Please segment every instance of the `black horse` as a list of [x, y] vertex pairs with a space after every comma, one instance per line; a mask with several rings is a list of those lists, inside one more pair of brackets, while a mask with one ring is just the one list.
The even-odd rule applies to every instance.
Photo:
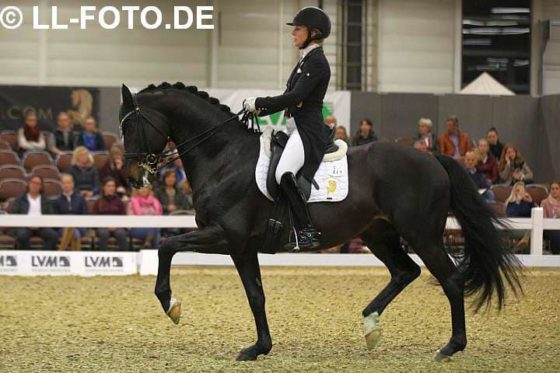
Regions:
[[[313, 220], [321, 233], [321, 248], [328, 248], [360, 236], [372, 251], [387, 267], [391, 275], [390, 283], [364, 308], [364, 334], [369, 347], [374, 346], [379, 338], [379, 317], [391, 301], [420, 274], [420, 268], [401, 247], [400, 238], [404, 238], [419, 256], [442, 287], [451, 307], [452, 335], [448, 343], [436, 355], [437, 360], [447, 359], [467, 345], [465, 321], [464, 295], [479, 294], [474, 306], [477, 310], [496, 294], [498, 307], [503, 307], [506, 284], [516, 292], [521, 289], [518, 276], [519, 262], [502, 245], [496, 219], [459, 163], [448, 157], [430, 155], [401, 145], [389, 143], [375, 143], [351, 148], [348, 152], [350, 187], [348, 197], [340, 203], [312, 203], [310, 209]], [[262, 245], [262, 229], [274, 206], [257, 188], [254, 173], [259, 151], [259, 135], [248, 129], [229, 108], [196, 87], [164, 83], [159, 86], [151, 85], [133, 96], [126, 86], [122, 87], [121, 125], [127, 157], [126, 167], [134, 186], [145, 185], [161, 157], [169, 137], [176, 144], [192, 187], [198, 230], [166, 239], [158, 251], [159, 264], [155, 293], [167, 315], [178, 324], [181, 304], [171, 297], [170, 268], [174, 253], [185, 251], [230, 255], [241, 278], [256, 323], [257, 342], [239, 352], [238, 360], [255, 360], [260, 354], [268, 354], [272, 346], [265, 310], [265, 300], [257, 255]], [[461, 225], [465, 238], [464, 253], [456, 265], [446, 252], [442, 240], [449, 209], [453, 212]]]

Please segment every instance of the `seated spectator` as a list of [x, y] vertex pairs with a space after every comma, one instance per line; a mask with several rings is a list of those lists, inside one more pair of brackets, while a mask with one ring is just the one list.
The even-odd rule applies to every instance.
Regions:
[[[144, 187], [134, 191], [129, 204], [129, 215], [143, 215], [147, 216], [158, 215], [162, 215], [162, 207], [160, 203], [152, 194], [151, 189]], [[132, 237], [139, 239], [144, 241], [144, 248], [148, 248], [157, 249], [160, 237], [160, 228], [131, 228], [130, 232]]]
[[373, 124], [371, 120], [365, 117], [360, 123], [360, 127], [352, 140], [352, 145], [357, 146], [367, 144], [378, 140], [378, 138], [374, 132], [373, 128]]
[[176, 175], [174, 170], [168, 169], [163, 173], [163, 185], [160, 185], [155, 191], [155, 195], [162, 205], [164, 215], [168, 215], [179, 210], [189, 210], [194, 207], [189, 202], [185, 193], [176, 183]]
[[84, 146], [90, 151], [102, 151], [106, 150], [106, 146], [104, 140], [102, 136], [97, 129], [97, 122], [93, 116], [89, 116], [84, 120], [83, 127], [83, 131], [77, 136], [76, 146]]
[[111, 177], [115, 180], [117, 187], [117, 193], [122, 194], [127, 194], [127, 174], [124, 165], [124, 157], [121, 148], [117, 145], [113, 145], [110, 151], [110, 156], [107, 162], [99, 171], [99, 175], [101, 180]]
[[426, 142], [423, 140], [415, 140], [413, 146], [414, 148], [423, 152], [428, 152], [428, 150]]
[[[62, 194], [53, 203], [53, 213], [63, 215], [84, 215], [88, 214], [88, 208], [85, 199], [78, 193], [74, 189], [75, 184], [72, 175], [68, 174], [61, 174], [62, 190]], [[61, 228], [58, 235], [62, 237], [59, 249], [64, 251], [70, 243], [72, 250], [81, 250], [81, 238], [87, 235], [87, 228]]]
[[[126, 215], [126, 209], [124, 204], [120, 198], [116, 195], [116, 181], [110, 177], [103, 180], [101, 194], [93, 206], [92, 213], [96, 215]], [[96, 228], [96, 235], [98, 238], [98, 247], [103, 250], [108, 249], [108, 239], [112, 236], [116, 239], [119, 250], [128, 250], [129, 247], [126, 230], [123, 228]]]
[[[540, 203], [543, 208], [544, 212], [544, 218], [551, 219], [560, 219], [560, 181], [553, 181], [550, 186], [550, 193], [548, 197]], [[546, 230], [544, 233], [545, 238], [549, 239], [551, 246], [551, 252], [554, 254], [560, 254], [560, 231], [556, 230]]]
[[487, 135], [487, 139], [490, 147], [490, 151], [494, 156], [497, 161], [499, 161], [501, 157], [503, 150], [503, 144], [500, 142], [496, 128], [493, 127], [488, 130]]
[[498, 166], [499, 174], [502, 185], [512, 185], [519, 181], [523, 181], [524, 183], [529, 184], [533, 182], [533, 173], [517, 149], [512, 144], [507, 144], [504, 148]]
[[342, 126], [337, 126], [335, 132], [335, 140], [343, 140], [348, 146], [350, 142], [346, 128]]
[[[28, 191], [16, 199], [13, 204], [10, 213], [15, 214], [20, 214], [32, 216], [44, 215], [52, 213], [52, 207], [43, 193], [43, 180], [40, 176], [34, 175], [29, 180], [28, 187]], [[30, 249], [29, 241], [32, 236], [40, 236], [44, 241], [43, 248], [49, 250], [55, 250], [58, 239], [58, 236], [54, 229], [50, 228], [28, 227], [15, 228], [16, 243], [17, 249]]]
[[472, 150], [472, 144], [469, 136], [467, 133], [460, 131], [458, 117], [452, 116], [446, 120], [447, 127], [447, 131], [439, 137], [439, 151], [443, 154], [459, 159], [463, 157], [467, 151]]
[[161, 183], [163, 183], [163, 177], [164, 173], [168, 170], [172, 170], [175, 172], [176, 176], [177, 184], [181, 186], [183, 185], [183, 184], [186, 180], [186, 176], [183, 165], [181, 159], [176, 159], [178, 160], [175, 160], [174, 164], [166, 166], [165, 168], [158, 170], [159, 175], [159, 179], [158, 184], [161, 180]]
[[436, 135], [432, 131], [432, 127], [433, 125], [431, 120], [427, 118], [420, 118], [418, 125], [418, 133], [416, 139], [424, 142], [426, 147], [426, 151], [432, 152], [437, 152], [438, 148], [438, 144], [436, 139]]
[[59, 156], [62, 152], [74, 150], [75, 144], [77, 140], [77, 134], [73, 131], [72, 127], [72, 123], [69, 115], [65, 112], [60, 112], [57, 117], [57, 128], [54, 133], [54, 143], [48, 148], [52, 153]]
[[479, 139], [478, 146], [477, 150], [479, 162], [477, 166], [477, 169], [482, 172], [490, 184], [494, 184], [498, 183], [499, 179], [498, 168], [498, 163], [496, 159], [490, 151], [489, 142], [485, 139]]
[[99, 175], [97, 170], [94, 166], [93, 157], [85, 147], [80, 146], [74, 149], [71, 165], [72, 165], [66, 172], [72, 175], [76, 185], [76, 188], [83, 197], [88, 198], [99, 194]]
[[18, 147], [22, 153], [26, 151], [37, 150], [45, 150], [46, 146], [45, 137], [38, 124], [38, 119], [36, 113], [32, 110], [25, 112], [24, 121], [24, 126], [17, 131]]
[[506, 204], [506, 213], [508, 217], [531, 217], [531, 210], [534, 206], [531, 195], [526, 192], [525, 185], [523, 182], [520, 181], [514, 184], [511, 194], [505, 202]]
[[467, 151], [464, 158], [465, 169], [478, 189], [481, 194], [487, 202], [494, 202], [495, 198], [493, 192], [490, 190], [491, 184], [487, 179], [483, 173], [476, 167], [479, 161], [474, 151]]

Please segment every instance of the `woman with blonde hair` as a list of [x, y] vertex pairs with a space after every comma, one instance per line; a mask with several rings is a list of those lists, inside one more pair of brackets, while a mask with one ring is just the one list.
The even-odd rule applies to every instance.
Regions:
[[83, 146], [79, 146], [73, 151], [73, 155], [71, 163], [72, 165], [66, 172], [73, 176], [76, 188], [83, 197], [88, 198], [99, 194], [100, 185], [100, 181], [98, 172], [94, 165], [93, 157], [92, 156], [88, 149]]
[[498, 165], [499, 175], [503, 185], [512, 185], [517, 182], [522, 181], [527, 184], [533, 183], [533, 173], [518, 150], [511, 143], [504, 146]]
[[531, 210], [534, 205], [532, 198], [525, 188], [525, 184], [521, 181], [514, 184], [511, 194], [505, 202], [506, 204], [506, 211], [508, 217], [531, 217]]

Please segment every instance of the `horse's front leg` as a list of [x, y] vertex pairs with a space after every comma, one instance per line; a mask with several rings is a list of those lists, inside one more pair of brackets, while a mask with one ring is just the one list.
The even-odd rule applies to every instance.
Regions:
[[241, 361], [256, 360], [259, 354], [268, 354], [272, 347], [272, 343], [265, 310], [265, 298], [261, 280], [260, 268], [256, 252], [250, 252], [240, 256], [231, 256], [234, 262], [242, 281], [254, 317], [257, 330], [257, 339], [256, 343], [240, 351], [237, 360]]
[[155, 293], [167, 315], [172, 319], [174, 323], [178, 324], [180, 320], [181, 310], [181, 303], [171, 296], [170, 277], [170, 269], [173, 256], [178, 252], [185, 251], [189, 251], [205, 253], [224, 253], [227, 248], [227, 241], [223, 229], [219, 226], [209, 226], [202, 229], [195, 231], [171, 237], [166, 239], [158, 251], [159, 263], [155, 289]]

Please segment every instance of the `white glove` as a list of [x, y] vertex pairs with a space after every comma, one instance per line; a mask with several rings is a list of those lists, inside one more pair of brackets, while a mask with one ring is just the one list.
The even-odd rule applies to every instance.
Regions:
[[247, 97], [243, 102], [243, 107], [247, 112], [254, 113], [258, 113], [258, 111], [255, 105], [256, 99], [256, 97]]

